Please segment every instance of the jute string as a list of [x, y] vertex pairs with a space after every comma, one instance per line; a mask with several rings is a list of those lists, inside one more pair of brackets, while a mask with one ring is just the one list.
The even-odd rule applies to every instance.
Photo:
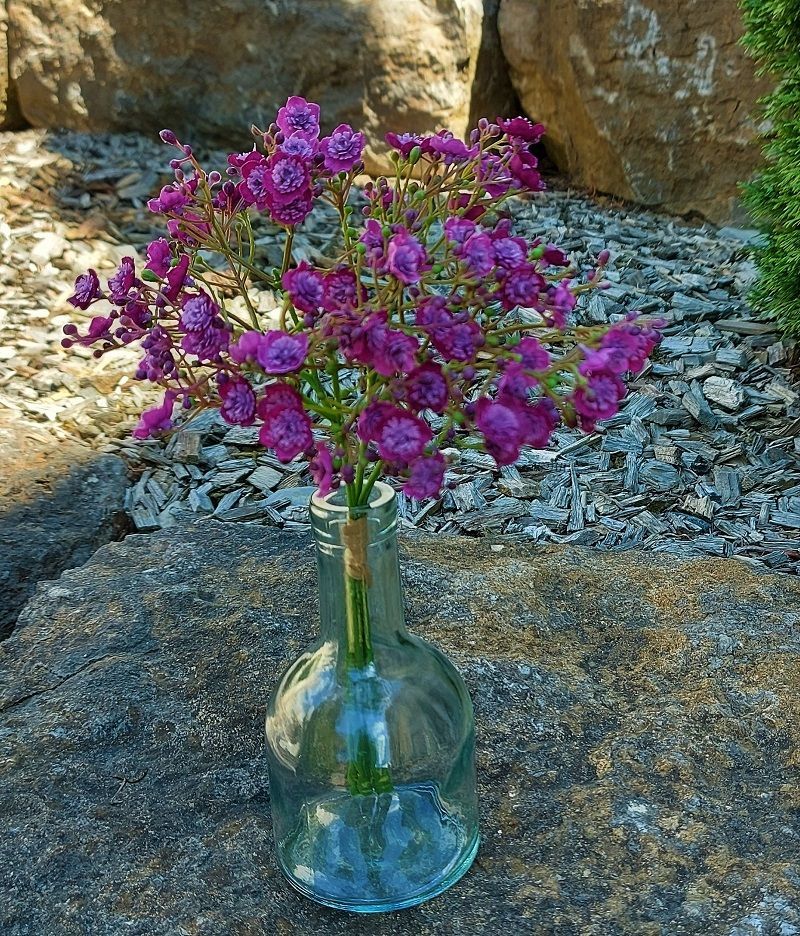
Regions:
[[364, 516], [357, 518], [348, 518], [343, 527], [343, 540], [345, 548], [344, 560], [346, 573], [351, 579], [362, 581], [369, 585], [370, 577], [367, 548], [369, 544], [369, 533], [368, 518]]

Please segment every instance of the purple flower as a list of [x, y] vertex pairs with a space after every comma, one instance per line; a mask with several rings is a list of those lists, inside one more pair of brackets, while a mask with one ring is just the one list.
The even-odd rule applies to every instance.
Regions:
[[304, 98], [297, 96], [290, 96], [283, 107], [279, 109], [276, 121], [278, 126], [287, 137], [297, 132], [301, 132], [311, 138], [318, 138], [320, 130], [319, 124], [320, 108], [318, 104], [307, 102]]
[[474, 158], [479, 152], [478, 144], [468, 148], [465, 143], [457, 138], [449, 131], [441, 131], [427, 139], [428, 145], [431, 152], [444, 156], [447, 163], [462, 162]]
[[416, 410], [430, 409], [437, 413], [441, 413], [446, 409], [449, 397], [447, 381], [440, 366], [430, 361], [411, 371], [404, 381], [405, 399], [409, 406]]
[[[657, 329], [642, 327], [633, 323], [633, 318], [613, 326], [601, 339], [598, 355], [602, 355], [605, 363], [604, 370], [615, 375], [621, 375], [626, 372], [637, 374], [641, 371], [649, 355], [661, 338]], [[593, 356], [587, 355], [585, 364], [591, 367], [590, 360]]]
[[571, 395], [570, 399], [578, 415], [581, 426], [585, 431], [594, 431], [596, 421], [610, 418], [618, 412], [619, 404], [625, 393], [625, 387], [620, 378], [603, 372], [586, 375], [586, 382], [578, 387]]
[[536, 448], [544, 448], [548, 445], [552, 432], [561, 420], [557, 408], [549, 398], [541, 398], [534, 404], [525, 406], [522, 411], [524, 432], [523, 437], [524, 444]]
[[525, 431], [524, 421], [516, 405], [493, 401], [487, 397], [481, 397], [476, 404], [475, 413], [475, 424], [484, 436], [486, 448], [499, 466], [510, 465], [518, 459]]
[[438, 451], [431, 455], [420, 457], [411, 462], [409, 476], [403, 487], [403, 492], [409, 497], [419, 500], [437, 497], [441, 490], [446, 464], [444, 456]]
[[317, 442], [315, 447], [316, 451], [314, 458], [310, 461], [309, 466], [311, 473], [320, 495], [324, 497], [331, 493], [334, 488], [334, 473], [332, 456], [328, 446], [321, 442]]
[[386, 412], [381, 420], [376, 439], [378, 454], [383, 460], [395, 465], [405, 465], [422, 455], [427, 444], [433, 437], [432, 429], [419, 417], [393, 406], [392, 412]]
[[545, 248], [542, 257], [546, 264], [558, 266], [567, 266], [569, 261], [564, 251], [552, 244], [548, 244]]
[[144, 268], [151, 271], [158, 277], [164, 277], [169, 269], [171, 260], [171, 249], [168, 241], [162, 237], [149, 243], [147, 250], [147, 263]]
[[402, 228], [390, 238], [387, 253], [387, 268], [397, 279], [407, 285], [417, 283], [420, 278], [420, 271], [426, 265], [427, 255], [425, 249], [422, 244], [405, 229]]
[[417, 326], [426, 330], [434, 329], [450, 322], [452, 317], [447, 308], [447, 302], [444, 297], [437, 295], [429, 295], [422, 300], [417, 307], [415, 319]]
[[[293, 202], [308, 192], [310, 181], [310, 170], [307, 162], [299, 156], [277, 152], [267, 161], [266, 172], [261, 180], [266, 192], [271, 207]], [[252, 169], [248, 176], [248, 184], [253, 176]]]
[[230, 347], [229, 353], [232, 360], [237, 363], [242, 363], [247, 362], [252, 363], [256, 361], [259, 348], [263, 336], [260, 332], [251, 330], [243, 333], [235, 344]]
[[284, 273], [281, 281], [283, 286], [287, 290], [294, 306], [301, 311], [313, 314], [317, 312], [322, 304], [325, 293], [325, 281], [321, 273], [310, 266], [306, 261], [302, 261], [298, 266]]
[[201, 331], [190, 331], [181, 339], [181, 346], [187, 353], [195, 356], [201, 361], [217, 361], [224, 350], [228, 349], [230, 334], [226, 328], [211, 327]]
[[478, 349], [485, 343], [485, 337], [479, 325], [472, 319], [461, 321], [451, 316], [448, 322], [432, 330], [431, 337], [433, 345], [446, 359], [464, 362], [473, 361]]
[[323, 138], [320, 142], [320, 150], [324, 156], [326, 169], [333, 173], [348, 172], [360, 161], [364, 145], [364, 134], [354, 132], [348, 124], [340, 124], [334, 130], [330, 136]]
[[457, 245], [462, 245], [477, 231], [477, 226], [474, 221], [461, 217], [449, 217], [444, 224], [444, 229], [448, 240]]
[[295, 372], [301, 369], [305, 361], [309, 345], [309, 336], [305, 334], [292, 335], [282, 331], [270, 331], [263, 335], [257, 353], [257, 361], [267, 374], [285, 374]]
[[364, 291], [359, 286], [354, 272], [346, 266], [325, 273], [324, 282], [324, 291], [323, 308], [329, 312], [355, 309], [359, 302], [360, 294]]
[[278, 459], [283, 462], [288, 462], [309, 448], [313, 443], [310, 418], [300, 405], [259, 405], [259, 414], [265, 422], [258, 435], [261, 444], [274, 450]]
[[376, 219], [368, 219], [364, 227], [364, 230], [360, 237], [360, 241], [366, 245], [366, 252], [365, 257], [368, 263], [374, 266], [378, 266], [382, 264], [385, 251], [384, 238], [381, 225]]
[[309, 137], [301, 132], [295, 132], [286, 138], [280, 146], [280, 150], [285, 154], [298, 156], [305, 160], [310, 160], [316, 153], [318, 149], [318, 145], [315, 139]]
[[115, 320], [116, 313], [114, 310], [110, 316], [96, 316], [91, 319], [86, 335], [79, 335], [75, 326], [71, 324], [64, 326], [64, 332], [71, 337], [62, 340], [62, 346], [68, 348], [76, 344], [87, 347], [102, 339], [112, 341], [112, 336], [109, 329]]
[[222, 402], [220, 409], [220, 414], [228, 423], [248, 426], [253, 424], [255, 418], [256, 400], [252, 388], [246, 380], [238, 379], [233, 379], [220, 384], [219, 391]]
[[170, 183], [162, 188], [159, 194], [156, 198], [148, 200], [147, 205], [149, 210], [154, 213], [180, 213], [183, 208], [191, 201], [191, 188], [180, 186], [176, 183]]
[[190, 263], [190, 259], [188, 255], [184, 253], [180, 258], [177, 264], [169, 270], [166, 276], [166, 286], [162, 287], [161, 293], [164, 299], [171, 303], [175, 303], [188, 278], [188, 272]]
[[202, 331], [210, 327], [219, 312], [219, 308], [215, 301], [206, 293], [202, 292], [197, 295], [185, 298], [180, 318], [180, 325], [186, 331]]
[[238, 187], [241, 198], [248, 204], [253, 205], [259, 210], [265, 210], [268, 205], [269, 192], [267, 180], [269, 173], [269, 167], [267, 161], [263, 155], [253, 150], [242, 162], [239, 167], [242, 177], [242, 181]]
[[115, 275], [108, 280], [108, 287], [113, 303], [120, 305], [124, 305], [127, 301], [128, 295], [134, 284], [135, 278], [135, 270], [133, 257], [123, 257]]
[[499, 392], [497, 398], [498, 402], [508, 405], [514, 405], [518, 403], [524, 403], [528, 401], [530, 389], [537, 383], [536, 379], [528, 374], [522, 364], [515, 362], [505, 364], [502, 375], [497, 383]]
[[175, 401], [178, 395], [177, 391], [167, 390], [161, 406], [152, 408], [143, 412], [137, 425], [132, 433], [135, 438], [142, 439], [148, 438], [158, 432], [167, 430], [172, 427], [172, 416]]
[[537, 143], [546, 132], [545, 126], [539, 123], [535, 124], [526, 117], [508, 118], [497, 118], [496, 123], [505, 134], [511, 138], [527, 143]]
[[544, 278], [531, 265], [527, 263], [510, 271], [504, 281], [501, 296], [504, 308], [510, 310], [517, 306], [530, 307], [535, 307], [539, 300], [540, 291], [544, 289], [546, 285]]
[[540, 310], [547, 321], [555, 328], [564, 329], [566, 325], [567, 317], [577, 304], [576, 296], [569, 290], [566, 280], [557, 286], [550, 286], [547, 291], [547, 305]]
[[94, 269], [89, 269], [87, 272], [77, 277], [75, 281], [73, 295], [66, 300], [75, 307], [85, 310], [97, 299], [102, 298], [103, 294], [100, 288], [99, 279]]
[[313, 201], [311, 196], [308, 192], [291, 202], [277, 204], [271, 203], [269, 207], [272, 220], [278, 224], [289, 227], [301, 224], [313, 209]]
[[416, 146], [422, 146], [423, 139], [420, 135], [412, 133], [406, 133], [398, 134], [390, 132], [385, 135], [385, 140], [388, 145], [394, 149], [400, 152], [403, 157], [408, 157], [412, 149]]
[[490, 237], [484, 233], [475, 233], [467, 239], [461, 248], [459, 253], [473, 277], [480, 278], [486, 277], [494, 268], [494, 246]]
[[384, 419], [397, 412], [397, 408], [388, 402], [382, 401], [373, 401], [362, 410], [357, 423], [357, 433], [362, 442], [368, 443], [377, 441]]
[[292, 408], [303, 411], [302, 398], [294, 387], [284, 383], [276, 382], [266, 387], [263, 395], [257, 406], [258, 416], [265, 421], [275, 412], [288, 408]]
[[521, 188], [533, 191], [539, 191], [544, 188], [539, 171], [537, 170], [538, 160], [534, 155], [527, 151], [518, 151], [512, 156], [508, 163], [508, 169]]
[[548, 352], [537, 338], [529, 336], [522, 339], [514, 349], [515, 352], [521, 355], [523, 367], [528, 370], [539, 371], [546, 370], [550, 364], [550, 356]]
[[513, 269], [521, 266], [525, 263], [527, 256], [527, 245], [524, 239], [519, 237], [502, 237], [494, 240], [494, 252], [497, 263], [501, 266], [507, 269]]
[[416, 355], [419, 349], [418, 341], [413, 337], [402, 332], [385, 328], [387, 329], [376, 329], [372, 334], [372, 365], [377, 372], [385, 377], [408, 371], [416, 366]]

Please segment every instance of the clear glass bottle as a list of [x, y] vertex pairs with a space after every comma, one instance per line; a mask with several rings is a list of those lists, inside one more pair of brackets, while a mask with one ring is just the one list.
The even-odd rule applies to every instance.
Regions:
[[474, 725], [471, 701], [461, 676], [440, 650], [406, 631], [396, 541], [397, 510], [394, 492], [386, 485], [377, 483], [368, 507], [348, 507], [343, 492], [311, 499], [311, 518], [318, 560], [321, 635], [282, 675], [267, 707], [266, 730], [273, 824], [279, 865], [296, 889], [322, 904], [358, 912], [381, 912], [414, 905], [441, 893], [467, 872], [479, 844], [474, 749]]

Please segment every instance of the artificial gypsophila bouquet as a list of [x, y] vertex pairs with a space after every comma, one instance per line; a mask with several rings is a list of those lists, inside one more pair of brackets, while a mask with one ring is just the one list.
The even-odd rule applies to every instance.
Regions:
[[[165, 219], [166, 235], [148, 244], [146, 264], [138, 273], [133, 258], [124, 258], [104, 291], [93, 269], [78, 278], [70, 302], [80, 310], [106, 305], [83, 332], [67, 324], [63, 345], [95, 346], [95, 356], [138, 341], [144, 353], [135, 376], [164, 387], [163, 403], [144, 412], [133, 435], [143, 438], [172, 428], [177, 411], [219, 406], [222, 418], [234, 425], [260, 424], [259, 440], [284, 463], [305, 456], [322, 495], [344, 484], [350, 506], [367, 503], [372, 486], [382, 474], [402, 480], [403, 491], [416, 500], [439, 495], [448, 463], [444, 452], [468, 448], [488, 451], [499, 466], [515, 463], [523, 446], [544, 447], [560, 421], [587, 430], [615, 414], [625, 393], [623, 374], [639, 372], [659, 338], [658, 323], [646, 323], [634, 313], [609, 327], [569, 327], [579, 292], [602, 287], [607, 250], [581, 279], [558, 246], [516, 235], [504, 205], [511, 196], [543, 189], [532, 148], [544, 129], [525, 118], [481, 120], [466, 143], [443, 131], [432, 135], [386, 134], [395, 171], [364, 186], [366, 202], [358, 219], [353, 197], [356, 177], [363, 171], [364, 136], [343, 123], [322, 138], [319, 106], [292, 96], [265, 132], [252, 128], [258, 142], [250, 152], [230, 154], [225, 171], [207, 171], [170, 130], [161, 131], [162, 140], [175, 148], [174, 180], [147, 204]], [[320, 199], [336, 208], [341, 230], [341, 253], [329, 267], [293, 262], [292, 237]], [[286, 232], [281, 268], [263, 269], [255, 261], [254, 225], [261, 214]], [[253, 297], [260, 286], [280, 295], [279, 322], [263, 322]]]

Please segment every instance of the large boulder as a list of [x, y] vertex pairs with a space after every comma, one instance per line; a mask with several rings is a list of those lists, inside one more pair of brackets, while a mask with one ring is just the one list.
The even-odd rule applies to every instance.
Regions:
[[765, 80], [755, 78], [754, 65], [737, 42], [743, 30], [737, 0], [501, 0], [499, 34], [524, 111], [548, 126], [547, 146], [557, 165], [581, 185], [680, 213], [697, 212], [719, 223], [742, 217], [737, 198], [737, 183], [748, 179], [761, 161], [755, 138], [759, 128], [755, 102], [769, 87]]
[[320, 908], [289, 890], [274, 864], [262, 733], [266, 700], [281, 670], [316, 632], [315, 579], [310, 544], [304, 537], [261, 527], [204, 522], [107, 545], [84, 566], [40, 587], [0, 652], [0, 880], [0, 931], [11, 936], [154, 934], [453, 934], [794, 933], [800, 925], [800, 845], [797, 774], [800, 745], [800, 580], [755, 573], [732, 560], [681, 561], [632, 553], [604, 554], [572, 547], [533, 548], [469, 539], [414, 538], [403, 545], [409, 626], [446, 649], [466, 676], [476, 707], [483, 842], [475, 866], [455, 888], [422, 907], [370, 921]]
[[13, 76], [24, 116], [33, 126], [96, 130], [140, 130], [151, 133], [167, 125], [193, 141], [208, 140], [249, 147], [249, 123], [266, 125], [289, 94], [302, 94], [321, 103], [326, 129], [344, 121], [365, 129], [372, 140], [382, 142], [387, 129], [431, 130], [445, 125], [461, 135], [472, 117], [504, 111], [514, 102], [496, 31], [497, 0], [404, 0], [399, 9], [396, 0], [234, 0], [224, 3], [170, 4], [155, 0], [97, 0], [89, 5], [73, 0], [9, 0]]
[[12, 628], [20, 610], [40, 580], [57, 578], [66, 568], [84, 563], [96, 549], [127, 532], [129, 525], [124, 508], [127, 473], [125, 463], [117, 456], [97, 453], [85, 446], [56, 439], [45, 430], [33, 426], [0, 424], [0, 620], [0, 639], [4, 638]]

